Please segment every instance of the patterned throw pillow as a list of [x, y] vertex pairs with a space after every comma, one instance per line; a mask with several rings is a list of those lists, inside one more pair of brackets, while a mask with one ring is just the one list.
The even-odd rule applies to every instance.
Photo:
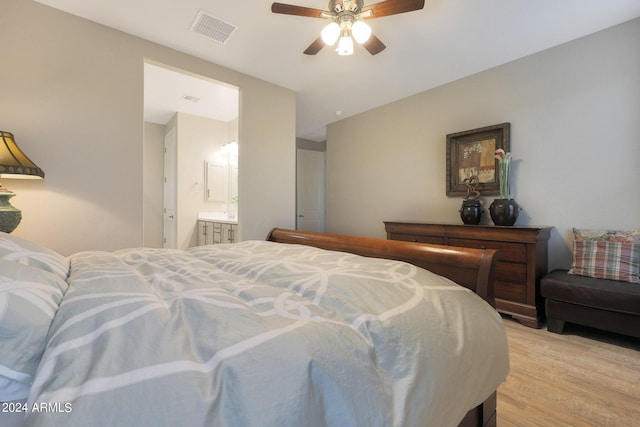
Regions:
[[611, 230], [607, 231], [585, 230], [574, 229], [573, 262], [569, 274], [581, 275], [595, 278], [615, 280], [636, 283], [640, 283], [640, 243], [637, 232], [627, 232]]
[[612, 241], [623, 242], [640, 242], [640, 230], [631, 230], [627, 231], [619, 230], [584, 229], [575, 228], [573, 230], [575, 241], [584, 240]]

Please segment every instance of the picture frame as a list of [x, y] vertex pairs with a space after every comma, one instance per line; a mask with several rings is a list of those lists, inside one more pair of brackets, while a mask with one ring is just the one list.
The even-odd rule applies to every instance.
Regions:
[[510, 152], [510, 123], [499, 124], [450, 134], [446, 135], [446, 196], [467, 196], [467, 188], [463, 181], [472, 176], [478, 176], [479, 183], [477, 190], [483, 195], [499, 195], [499, 183], [496, 168], [495, 150], [502, 149], [506, 152]]

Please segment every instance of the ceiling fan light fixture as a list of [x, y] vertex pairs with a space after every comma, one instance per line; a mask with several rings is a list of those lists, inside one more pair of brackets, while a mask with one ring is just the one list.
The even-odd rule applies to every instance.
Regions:
[[354, 50], [353, 40], [351, 36], [348, 32], [343, 32], [340, 38], [338, 45], [337, 51], [339, 55], [345, 56], [353, 54]]
[[353, 37], [359, 44], [363, 44], [370, 38], [372, 31], [370, 26], [364, 22], [359, 20], [352, 24], [352, 33]]
[[[328, 10], [324, 10], [275, 2], [271, 6], [272, 13], [327, 19], [334, 21], [322, 30], [321, 37], [317, 38], [302, 52], [307, 55], [315, 55], [326, 45], [334, 45], [338, 39], [338, 46], [336, 50], [340, 55], [349, 55], [353, 54], [354, 37], [371, 55], [376, 55], [383, 51], [386, 47], [383, 42], [373, 34], [370, 27], [360, 20], [368, 18], [377, 18], [420, 10], [424, 8], [425, 0], [382, 0], [364, 8], [364, 0], [329, 0]], [[336, 36], [336, 27], [340, 28], [340, 34]]]
[[339, 38], [341, 32], [340, 25], [335, 22], [332, 22], [326, 26], [321, 32], [321, 37], [323, 41], [326, 45], [333, 46]]

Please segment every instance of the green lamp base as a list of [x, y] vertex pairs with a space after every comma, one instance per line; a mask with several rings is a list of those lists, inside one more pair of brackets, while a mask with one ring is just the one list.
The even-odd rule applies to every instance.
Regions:
[[0, 190], [0, 232], [11, 233], [19, 224], [22, 217], [21, 211], [10, 204], [9, 199], [15, 195], [14, 193], [6, 190]]

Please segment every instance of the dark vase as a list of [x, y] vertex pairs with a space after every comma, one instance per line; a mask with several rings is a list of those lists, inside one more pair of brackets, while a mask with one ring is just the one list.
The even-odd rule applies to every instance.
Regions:
[[520, 208], [516, 201], [512, 199], [494, 199], [489, 208], [490, 215], [494, 224], [498, 226], [511, 226], [515, 224], [519, 214]]
[[481, 202], [477, 200], [464, 200], [460, 209], [460, 216], [464, 224], [476, 225], [480, 223], [482, 213], [482, 209]]

